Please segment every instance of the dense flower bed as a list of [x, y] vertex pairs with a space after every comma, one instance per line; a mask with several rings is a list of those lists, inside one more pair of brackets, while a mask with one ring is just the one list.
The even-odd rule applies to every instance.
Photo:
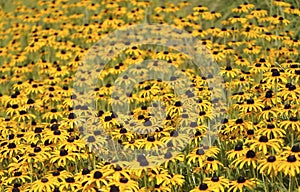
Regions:
[[[300, 93], [299, 32], [300, 2], [275, 0], [264, 2], [251, 3], [232, 1], [231, 7], [219, 6], [218, 11], [211, 10], [212, 3], [200, 5], [195, 1], [184, 1], [78, 0], [2, 1], [0, 25], [0, 115], [0, 191], [28, 191], [32, 192], [53, 191], [158, 191], [221, 191], [300, 191], [298, 187], [300, 168], [300, 113]], [[154, 32], [165, 38], [146, 39], [147, 30], [123, 36], [123, 43], [116, 44], [118, 37], [108, 38], [110, 44], [95, 44], [116, 31], [133, 27], [138, 24], [162, 26]], [[195, 38], [195, 55], [206, 50], [204, 57], [218, 66], [211, 71], [202, 68], [204, 60], [191, 61], [190, 55], [183, 51], [190, 47], [190, 43], [173, 43], [189, 37]], [[92, 82], [91, 74], [81, 68], [92, 59], [95, 63], [96, 83]], [[111, 58], [104, 54], [99, 56], [110, 61], [100, 64], [95, 55], [118, 48], [122, 51]], [[121, 110], [126, 109], [124, 113], [116, 113], [114, 106]], [[132, 45], [132, 39], [144, 40]], [[174, 42], [165, 46], [168, 37]], [[170, 30], [162, 30], [165, 25]], [[136, 150], [144, 152], [137, 155]], [[147, 61], [145, 65], [136, 65]], [[181, 90], [180, 94], [176, 94], [176, 90]]]

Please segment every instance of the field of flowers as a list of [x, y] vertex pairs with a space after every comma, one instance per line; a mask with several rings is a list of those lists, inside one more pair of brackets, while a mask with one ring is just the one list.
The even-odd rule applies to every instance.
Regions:
[[68, 191], [89, 192], [129, 192], [133, 191], [176, 192], [192, 191], [227, 192], [247, 191], [286, 192], [300, 191], [300, 58], [299, 54], [300, 40], [300, 2], [296, 0], [237, 1], [155, 0], [23, 0], [0, 1], [0, 192], [64, 192]]

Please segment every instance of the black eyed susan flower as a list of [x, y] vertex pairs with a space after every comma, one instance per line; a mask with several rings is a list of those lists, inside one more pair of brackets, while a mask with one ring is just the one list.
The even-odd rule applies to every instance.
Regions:
[[279, 164], [278, 167], [278, 171], [283, 172], [285, 175], [294, 176], [300, 172], [299, 166], [299, 162], [296, 157], [295, 155], [290, 155], [286, 157], [281, 159]]
[[27, 112], [29, 111], [25, 110], [21, 110], [15, 115], [13, 115], [15, 116], [11, 118], [14, 120], [17, 120], [19, 122], [24, 122], [29, 120], [33, 120], [37, 117], [33, 114]]
[[169, 185], [174, 186], [182, 186], [184, 184], [185, 180], [184, 176], [180, 174], [169, 174], [169, 182], [168, 180], [164, 182], [166, 185], [171, 186]]
[[284, 136], [286, 133], [286, 131], [278, 127], [278, 125], [274, 123], [270, 122], [269, 121], [266, 125], [264, 124], [263, 123], [262, 128], [257, 131], [258, 135], [265, 135], [269, 138], [280, 138], [284, 137]]
[[292, 116], [287, 120], [281, 121], [279, 124], [280, 128], [287, 130], [298, 131], [300, 130], [300, 122], [296, 116]]
[[260, 139], [250, 140], [246, 141], [246, 144], [250, 144], [250, 149], [255, 150], [253, 149], [258, 149], [258, 151], [262, 151], [265, 154], [271, 150], [273, 150], [277, 152], [281, 150], [281, 146], [283, 145], [283, 140], [279, 139], [268, 139], [268, 137], [263, 135], [258, 138]]
[[259, 119], [270, 119], [274, 117], [275, 119], [278, 116], [278, 114], [277, 116], [278, 112], [277, 108], [273, 107], [273, 108], [269, 106], [265, 106], [259, 114], [259, 116], [258, 114]]
[[285, 155], [295, 155], [296, 157], [299, 156], [300, 148], [298, 144], [296, 145], [295, 145], [291, 147], [288, 146], [283, 148], [285, 149], [282, 154]]
[[71, 176], [66, 178], [64, 181], [59, 184], [60, 185], [59, 188], [60, 191], [67, 191], [69, 190], [74, 191], [78, 189], [79, 189], [80, 185], [81, 184], [77, 181], [75, 179], [72, 174]]
[[58, 183], [65, 180], [66, 178], [71, 177], [72, 177], [72, 174], [64, 169], [63, 167], [59, 167], [57, 170], [51, 171], [47, 176], [46, 174], [46, 179], [47, 177], [50, 181]]
[[54, 180], [54, 181], [48, 178], [44, 177], [39, 180], [36, 180], [36, 181], [32, 183], [32, 189], [29, 191], [32, 192], [49, 191], [53, 191], [58, 184], [58, 182]]
[[145, 187], [140, 190], [145, 191], [147, 191], [148, 190], [160, 192], [165, 191], [170, 192], [171, 190], [171, 188], [167, 186], [161, 185], [155, 185], [147, 188]]
[[167, 151], [167, 152], [159, 157], [158, 158], [165, 166], [166, 169], [170, 164], [175, 164], [181, 162], [185, 161], [184, 160], [184, 156], [182, 154], [174, 153], [176, 152], [172, 153], [171, 151]]
[[122, 177], [118, 180], [117, 180], [110, 182], [109, 186], [117, 186], [120, 190], [121, 191], [138, 191], [139, 187], [137, 182], [131, 179], [125, 178], [126, 177]]
[[2, 146], [6, 146], [2, 148], [0, 152], [1, 152], [2, 156], [6, 158], [9, 158], [14, 156], [25, 152], [24, 145], [22, 144], [17, 144], [13, 142], [6, 142], [2, 144]]
[[224, 166], [221, 162], [217, 160], [213, 157], [209, 156], [211, 157], [206, 157], [208, 158], [204, 161], [203, 166], [203, 170], [205, 167], [205, 172], [208, 173], [213, 173], [218, 170], [222, 167], [224, 167]]
[[265, 159], [264, 160], [260, 160], [260, 163], [257, 168], [258, 169], [260, 173], [265, 173], [272, 176], [276, 176], [278, 173], [278, 167], [280, 163], [278, 159], [280, 159], [277, 157], [272, 155], [270, 156], [269, 156]]
[[245, 155], [249, 149], [246, 147], [242, 145], [244, 144], [239, 143], [235, 146], [234, 150], [231, 150], [227, 152], [227, 156], [229, 160], [232, 160], [240, 157]]
[[73, 152], [68, 152], [68, 151], [64, 149], [60, 149], [59, 151], [55, 151], [51, 157], [50, 162], [53, 163], [57, 163], [58, 166], [64, 166], [70, 162], [74, 162], [76, 161], [75, 156], [76, 158], [77, 154]]
[[87, 179], [83, 181], [87, 181], [86, 185], [84, 186], [88, 187], [92, 185], [93, 186], [100, 188], [103, 186], [108, 185], [108, 183], [106, 179], [105, 179], [107, 176], [112, 174], [113, 170], [110, 171], [106, 170], [107, 171], [103, 170], [104, 171], [100, 170], [96, 169], [96, 170], [91, 171], [90, 175], [92, 176], [89, 178], [85, 178]]
[[197, 148], [192, 151], [187, 157], [188, 159], [188, 163], [193, 162], [193, 163], [197, 163], [200, 167], [202, 167], [204, 162], [208, 157], [212, 157], [216, 158], [216, 156], [219, 151], [219, 149], [215, 147], [212, 147], [211, 150], [207, 150], [207, 151], [202, 148]]
[[285, 87], [280, 93], [279, 95], [285, 100], [297, 101], [297, 98], [298, 100], [300, 94], [300, 90], [297, 86], [290, 83], [287, 83]]
[[25, 183], [31, 180], [31, 177], [26, 173], [21, 172], [23, 171], [16, 171], [12, 173], [11, 177], [7, 178], [8, 179], [4, 182], [8, 184], [17, 183]]
[[246, 179], [245, 177], [241, 176], [236, 180], [234, 181], [230, 181], [230, 184], [229, 191], [233, 191], [235, 192], [240, 191], [244, 191], [246, 189], [251, 190], [255, 189], [254, 188], [258, 183], [258, 179], [256, 178]]
[[158, 151], [161, 146], [163, 146], [163, 142], [154, 136], [151, 135], [149, 136], [141, 141], [144, 141], [142, 142], [141, 143], [141, 148], [145, 149], [146, 150], [153, 150]]
[[131, 178], [129, 173], [127, 169], [126, 171], [126, 168], [122, 168], [120, 165], [116, 164], [112, 165], [114, 166], [113, 168], [114, 172], [112, 176], [115, 181], [119, 181], [122, 178], [126, 178], [130, 180]]
[[92, 150], [93, 149], [98, 149], [106, 143], [105, 139], [102, 135], [98, 135], [86, 134], [88, 135], [84, 136], [83, 140], [85, 144], [89, 149], [91, 152]]
[[251, 99], [247, 99], [245, 103], [239, 106], [239, 109], [245, 113], [246, 112], [252, 112], [256, 113], [262, 111], [263, 106], [262, 102], [258, 99], [257, 99], [249, 98]]
[[51, 155], [50, 150], [51, 152], [51, 148], [49, 147], [45, 147], [33, 146], [35, 147], [30, 147], [30, 148], [25, 151], [27, 151], [26, 155], [21, 158], [21, 160], [23, 160], [29, 163], [35, 162], [35, 163], [39, 162], [43, 162], [48, 159], [49, 159]]
[[56, 124], [55, 123], [53, 127], [52, 125], [53, 130], [47, 130], [45, 133], [45, 135], [42, 140], [45, 142], [46, 141], [47, 141], [55, 143], [59, 143], [61, 141], [66, 140], [69, 134], [68, 134], [67, 130], [60, 130], [58, 127], [60, 126]]
[[208, 192], [212, 192], [213, 190], [213, 188], [209, 188], [208, 184], [204, 183], [201, 183], [201, 184], [190, 191], [191, 192], [202, 192], [203, 191]]
[[208, 184], [208, 186], [214, 190], [214, 191], [219, 192], [224, 192], [226, 188], [227, 190], [229, 186], [229, 180], [222, 176], [221, 177], [215, 176], [214, 176], [210, 178], [206, 178], [205, 177], [204, 182]]
[[62, 118], [63, 117], [62, 113], [55, 108], [51, 109], [48, 113], [47, 111], [44, 115], [43, 113], [43, 118], [47, 120], [54, 119]]
[[68, 151], [76, 151], [80, 150], [79, 151], [85, 148], [86, 144], [85, 142], [80, 139], [76, 137], [71, 137], [73, 136], [69, 137], [68, 136], [67, 140], [62, 141], [60, 145], [60, 149], [66, 149]]
[[254, 168], [256, 168], [257, 164], [257, 154], [252, 150], [248, 150], [245, 155], [238, 158], [231, 163], [236, 167], [239, 167], [240, 169], [244, 167], [245, 165], [252, 166]]

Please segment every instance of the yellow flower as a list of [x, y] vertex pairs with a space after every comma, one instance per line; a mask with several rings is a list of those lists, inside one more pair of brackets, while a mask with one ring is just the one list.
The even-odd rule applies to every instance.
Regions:
[[280, 164], [279, 160], [278, 162], [278, 157], [271, 155], [272, 156], [268, 156], [267, 159], [261, 160], [259, 161], [260, 163], [257, 168], [258, 169], [260, 173], [265, 173], [269, 175], [271, 175], [271, 177], [276, 176], [278, 173], [278, 168]]
[[251, 150], [258, 149], [258, 151], [262, 151], [265, 155], [268, 152], [273, 150], [277, 152], [280, 151], [283, 144], [283, 140], [279, 139], [268, 139], [268, 137], [263, 135], [264, 136], [260, 136], [259, 139], [248, 140], [245, 144], [250, 144], [250, 148]]
[[229, 191], [237, 192], [239, 191], [241, 192], [245, 190], [245, 189], [252, 190], [253, 190], [254, 186], [256, 186], [259, 182], [257, 178], [255, 178], [247, 179], [242, 176], [241, 176], [235, 181], [230, 181], [230, 184]]
[[57, 181], [49, 180], [49, 179], [45, 177], [43, 178], [39, 179], [41, 180], [36, 180], [36, 181], [32, 183], [32, 190], [31, 188], [30, 192], [36, 192], [49, 191], [53, 191], [55, 187], [55, 185], [56, 187], [58, 183]]
[[286, 175], [295, 176], [295, 175], [300, 173], [300, 163], [297, 159], [295, 155], [290, 155], [285, 158], [282, 158], [278, 165], [278, 171], [282, 172]]

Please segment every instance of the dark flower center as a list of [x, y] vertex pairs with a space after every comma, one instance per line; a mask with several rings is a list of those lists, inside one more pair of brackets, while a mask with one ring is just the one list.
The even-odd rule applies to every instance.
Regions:
[[217, 182], [219, 181], [219, 177], [217, 176], [213, 176], [211, 179], [212, 180], [210, 181]]
[[95, 179], [98, 179], [102, 177], [103, 176], [101, 172], [100, 171], [96, 171], [93, 176]]
[[226, 66], [225, 70], [228, 71], [232, 70], [232, 67], [230, 66]]
[[196, 154], [198, 155], [202, 155], [206, 152], [202, 149], [197, 149]]
[[235, 151], [241, 151], [243, 149], [243, 145], [241, 144], [237, 144], [235, 147]]
[[243, 122], [243, 120], [241, 119], [237, 119], [236, 122], [236, 124], [242, 124]]
[[290, 117], [289, 120], [293, 122], [294, 122], [298, 121], [297, 117]]
[[22, 172], [15, 172], [14, 175], [16, 177], [23, 175], [22, 174]]
[[221, 123], [224, 124], [228, 123], [228, 119], [226, 118], [224, 119], [223, 119]]
[[287, 157], [287, 161], [291, 163], [294, 162], [296, 162], [297, 159], [296, 159], [295, 155], [290, 155]]
[[285, 106], [284, 104], [284, 109], [290, 109], [291, 107], [291, 105], [290, 104], [286, 104]]
[[267, 158], [267, 162], [275, 162], [276, 161], [276, 157], [274, 156], [270, 156]]
[[278, 70], [274, 70], [273, 72], [272, 70], [272, 75], [273, 77], [280, 76], [280, 72]]
[[208, 185], [204, 183], [200, 184], [199, 188], [200, 190], [204, 190], [208, 189]]
[[27, 104], [33, 104], [34, 102], [34, 100], [30, 98], [30, 99], [27, 100]]
[[22, 110], [18, 113], [21, 115], [24, 115], [28, 113], [24, 110]]
[[73, 177], [69, 177], [64, 180], [68, 183], [74, 183], [75, 181], [75, 179]]
[[198, 127], [197, 122], [191, 122], [190, 125], [190, 127], [197, 127], [197, 125]]
[[90, 170], [88, 168], [84, 168], [82, 171], [82, 175], [86, 175], [90, 173]]
[[37, 153], [41, 151], [41, 148], [39, 147], [35, 147], [34, 150], [35, 153]]
[[68, 119], [75, 119], [76, 117], [75, 113], [70, 113], [68, 117]]
[[140, 166], [148, 166], [149, 164], [149, 163], [144, 155], [139, 155], [137, 159], [137, 160], [140, 164]]
[[296, 89], [296, 86], [294, 85], [290, 85], [288, 89], [290, 90], [288, 91], [292, 91]]
[[255, 153], [253, 150], [249, 150], [246, 154], [246, 157], [249, 158], [254, 158], [256, 154]]
[[179, 135], [178, 131], [174, 130], [172, 132], [171, 130], [170, 136], [173, 137], [177, 137]]
[[155, 141], [155, 137], [153, 136], [148, 136], [147, 139], [147, 141], [152, 142], [154, 142]]
[[272, 108], [269, 106], [265, 106], [263, 109], [263, 111], [270, 110]]
[[128, 179], [126, 178], [120, 178], [120, 182], [123, 183], [127, 183], [128, 181]]
[[242, 183], [246, 182], [246, 179], [244, 177], [240, 176], [237, 181], [238, 183]]
[[122, 171], [122, 167], [118, 165], [117, 164], [115, 168], [114, 166], [114, 170], [117, 171]]
[[94, 136], [89, 136], [87, 140], [87, 141], [91, 143], [96, 141]]
[[75, 138], [74, 140], [74, 137], [70, 137], [66, 140], [70, 143], [74, 142]]
[[253, 135], [254, 134], [254, 130], [252, 129], [250, 130], [248, 130], [247, 133], [249, 135]]
[[273, 92], [274, 91], [267, 91], [265, 97], [268, 98], [272, 98], [273, 94], [272, 96]]
[[195, 137], [200, 136], [202, 135], [200, 131], [196, 131], [195, 135], [194, 133]]
[[172, 156], [171, 152], [167, 152], [164, 156], [165, 159], [169, 159], [173, 157]]
[[55, 176], [59, 176], [60, 174], [61, 173], [57, 170], [51, 173], [53, 174], [51, 175]]
[[189, 117], [188, 114], [182, 114], [182, 118], [188, 118]]
[[252, 99], [248, 99], [247, 102], [247, 104], [254, 104], [254, 100]]
[[61, 149], [60, 152], [60, 156], [64, 156], [68, 155], [68, 151], [64, 149]]
[[47, 178], [42, 178], [41, 181], [43, 183], [45, 183], [49, 181]]
[[14, 143], [9, 143], [8, 146], [9, 150], [10, 149], [16, 148], [16, 144]]
[[175, 106], [178, 107], [182, 106], [182, 103], [180, 101], [176, 101], [178, 102], [175, 102]]
[[268, 142], [268, 140], [267, 136], [262, 136], [259, 138], [259, 142]]
[[149, 164], [150, 163], [146, 160], [144, 160], [138, 163], [140, 163], [140, 166], [148, 166]]
[[144, 126], [152, 126], [152, 122], [150, 120], [146, 120], [144, 123]]
[[121, 128], [120, 131], [121, 135], [122, 134], [128, 133], [127, 132], [126, 128]]
[[296, 153], [300, 152], [300, 148], [299, 145], [294, 145], [291, 150], [291, 151]]
[[113, 185], [111, 186], [110, 187], [110, 192], [120, 192], [120, 190], [118, 186], [114, 185]]
[[106, 122], [113, 120], [112, 119], [112, 117], [110, 116], [106, 116], [104, 120]]

